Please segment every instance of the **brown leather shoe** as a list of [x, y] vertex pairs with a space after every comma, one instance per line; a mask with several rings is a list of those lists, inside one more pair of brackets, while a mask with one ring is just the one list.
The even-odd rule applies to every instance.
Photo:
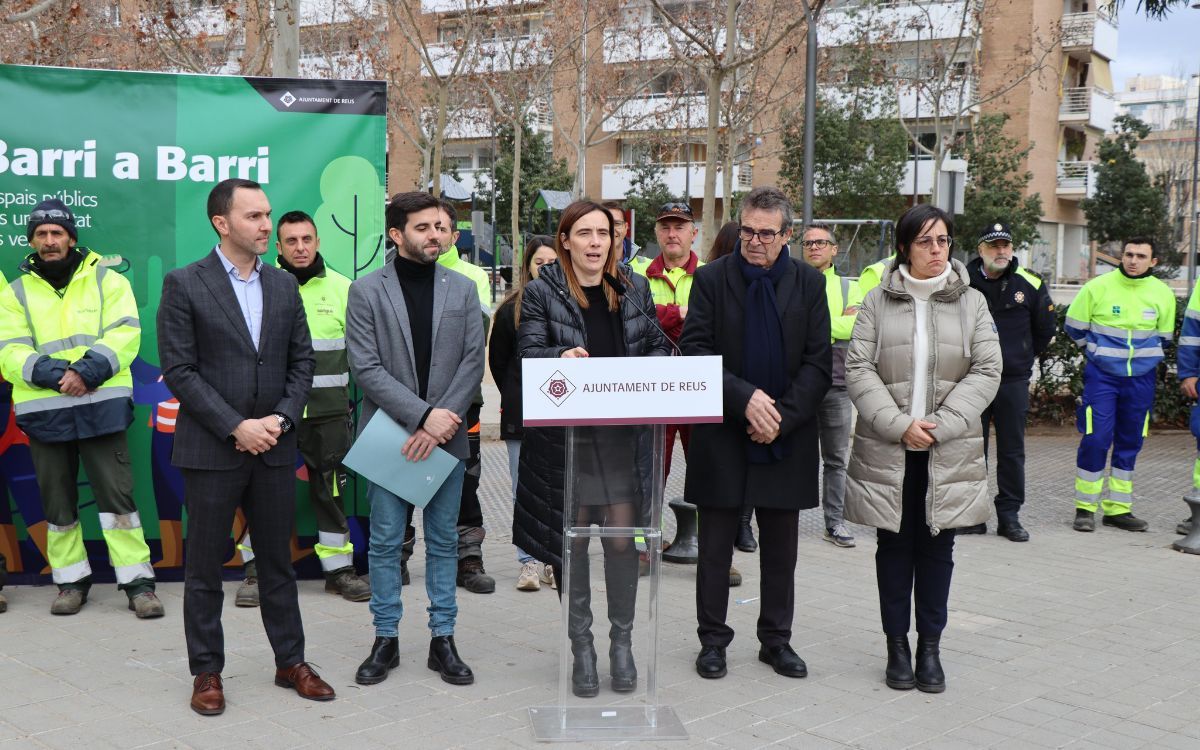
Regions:
[[220, 715], [225, 709], [222, 680], [220, 674], [215, 672], [203, 672], [195, 677], [193, 694], [190, 705], [195, 712], [202, 715]]
[[320, 701], [326, 701], [335, 699], [334, 689], [327, 683], [304, 661], [287, 668], [277, 669], [275, 679], [275, 684], [281, 687], [294, 688], [301, 697], [311, 700]]

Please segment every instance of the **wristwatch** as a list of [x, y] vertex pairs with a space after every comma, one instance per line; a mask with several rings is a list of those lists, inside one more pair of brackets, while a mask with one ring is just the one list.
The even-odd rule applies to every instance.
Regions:
[[272, 414], [277, 418], [281, 432], [286, 434], [293, 429], [293, 423], [286, 415], [277, 412]]

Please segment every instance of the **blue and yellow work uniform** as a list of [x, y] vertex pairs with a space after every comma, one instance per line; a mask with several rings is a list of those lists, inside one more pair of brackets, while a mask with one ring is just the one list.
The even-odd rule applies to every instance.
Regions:
[[[1163, 347], [1172, 340], [1176, 306], [1174, 295], [1166, 284], [1153, 276], [1130, 278], [1120, 268], [1087, 282], [1067, 310], [1065, 331], [1085, 352], [1084, 389], [1077, 407], [1077, 427], [1083, 436], [1077, 453], [1076, 508], [1094, 513], [1099, 505], [1107, 517], [1131, 513], [1134, 465], [1148, 429], [1154, 397], [1156, 367], [1164, 356]], [[1104, 493], [1104, 472], [1110, 447], [1112, 455], [1107, 497], [1102, 500]]]
[[882, 276], [886, 274], [888, 269], [894, 262], [896, 256], [893, 254], [885, 258], [870, 265], [863, 269], [857, 281], [860, 300], [872, 289], [876, 288], [881, 282]]
[[[345, 340], [346, 314], [350, 279], [327, 266], [318, 254], [313, 265], [320, 264], [320, 270], [300, 283], [299, 290], [309, 326], [316, 363], [311, 391], [300, 423], [297, 427], [298, 449], [307, 470], [310, 498], [317, 524], [319, 538], [313, 549], [327, 578], [353, 566], [353, 548], [345, 513], [343, 492], [346, 478], [340, 465], [351, 445], [349, 371]], [[255, 558], [248, 533], [238, 546], [246, 563]]]
[[[1177, 375], [1180, 380], [1188, 378], [1200, 378], [1200, 283], [1193, 290], [1187, 306], [1181, 328], [1177, 351]], [[1192, 434], [1197, 438], [1197, 456], [1193, 466], [1193, 486], [1194, 492], [1200, 493], [1200, 404], [1192, 407], [1189, 423]]]
[[[138, 308], [128, 280], [104, 264], [100, 256], [80, 247], [67, 256], [76, 267], [57, 287], [39, 273], [35, 254], [31, 254], [21, 266], [22, 275], [0, 293], [0, 370], [13, 387], [13, 401], [17, 424], [27, 433], [47, 523], [47, 552], [55, 583], [61, 588], [89, 589], [91, 572], [78, 515], [78, 463], [82, 459], [99, 513], [100, 525], [119, 587], [131, 597], [154, 588], [154, 574], [132, 490], [132, 473], [125, 433], [133, 418], [131, 365], [141, 344]], [[80, 397], [60, 394], [58, 382], [69, 370], [77, 373], [89, 391]]]

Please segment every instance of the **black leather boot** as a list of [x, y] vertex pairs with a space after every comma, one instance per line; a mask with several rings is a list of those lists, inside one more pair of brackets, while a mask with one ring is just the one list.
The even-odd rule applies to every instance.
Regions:
[[739, 520], [739, 525], [735, 540], [735, 546], [738, 550], [749, 553], [756, 551], [757, 547], [757, 543], [751, 525], [751, 518], [753, 511], [753, 506], [747, 505], [742, 509]]
[[887, 636], [887, 665], [885, 673], [885, 682], [890, 688], [898, 690], [910, 690], [916, 686], [916, 679], [913, 672], [912, 663], [912, 655], [907, 635], [902, 636]]
[[390, 670], [397, 667], [399, 663], [397, 637], [376, 637], [375, 641], [367, 658], [357, 670], [355, 678], [356, 683], [364, 685], [378, 684], [386, 679]]
[[573, 554], [571, 564], [570, 589], [566, 594], [568, 609], [568, 635], [570, 639], [573, 657], [572, 674], [572, 693], [579, 697], [595, 697], [599, 691], [599, 682], [597, 668], [597, 656], [594, 648], [591, 627], [593, 618], [590, 603], [590, 562], [585, 548], [580, 552]]
[[915, 661], [915, 679], [917, 689], [923, 692], [932, 693], [942, 693], [945, 689], [945, 678], [940, 659], [940, 636], [928, 636], [918, 634]]
[[636, 602], [638, 579], [638, 556], [635, 548], [630, 544], [628, 549], [605, 554], [604, 569], [608, 601], [608, 615], [610, 622], [610, 672], [612, 689], [618, 693], [633, 692], [637, 686], [637, 672], [632, 653], [632, 632], [636, 611]]
[[474, 682], [473, 672], [462, 660], [457, 652], [453, 636], [439, 636], [431, 639], [427, 664], [429, 669], [439, 672], [443, 681], [449, 684], [460, 685], [468, 685]]

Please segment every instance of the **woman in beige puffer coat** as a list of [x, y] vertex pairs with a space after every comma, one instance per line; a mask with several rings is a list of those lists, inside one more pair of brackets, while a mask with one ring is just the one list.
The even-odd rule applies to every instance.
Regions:
[[[983, 295], [970, 287], [965, 265], [949, 258], [953, 228], [952, 218], [936, 207], [921, 204], [907, 211], [897, 223], [897, 259], [878, 287], [867, 295], [859, 310], [845, 364], [848, 393], [859, 414], [849, 463], [845, 520], [878, 528], [876, 563], [882, 620], [888, 648], [887, 684], [892, 688], [942, 692], [946, 685], [939, 657], [940, 635], [945, 626], [953, 559], [954, 529], [978, 524], [988, 518], [987, 478], [980, 417], [998, 390], [1002, 362], [998, 336]], [[915, 593], [918, 640], [915, 675], [908, 640], [911, 602]]]

